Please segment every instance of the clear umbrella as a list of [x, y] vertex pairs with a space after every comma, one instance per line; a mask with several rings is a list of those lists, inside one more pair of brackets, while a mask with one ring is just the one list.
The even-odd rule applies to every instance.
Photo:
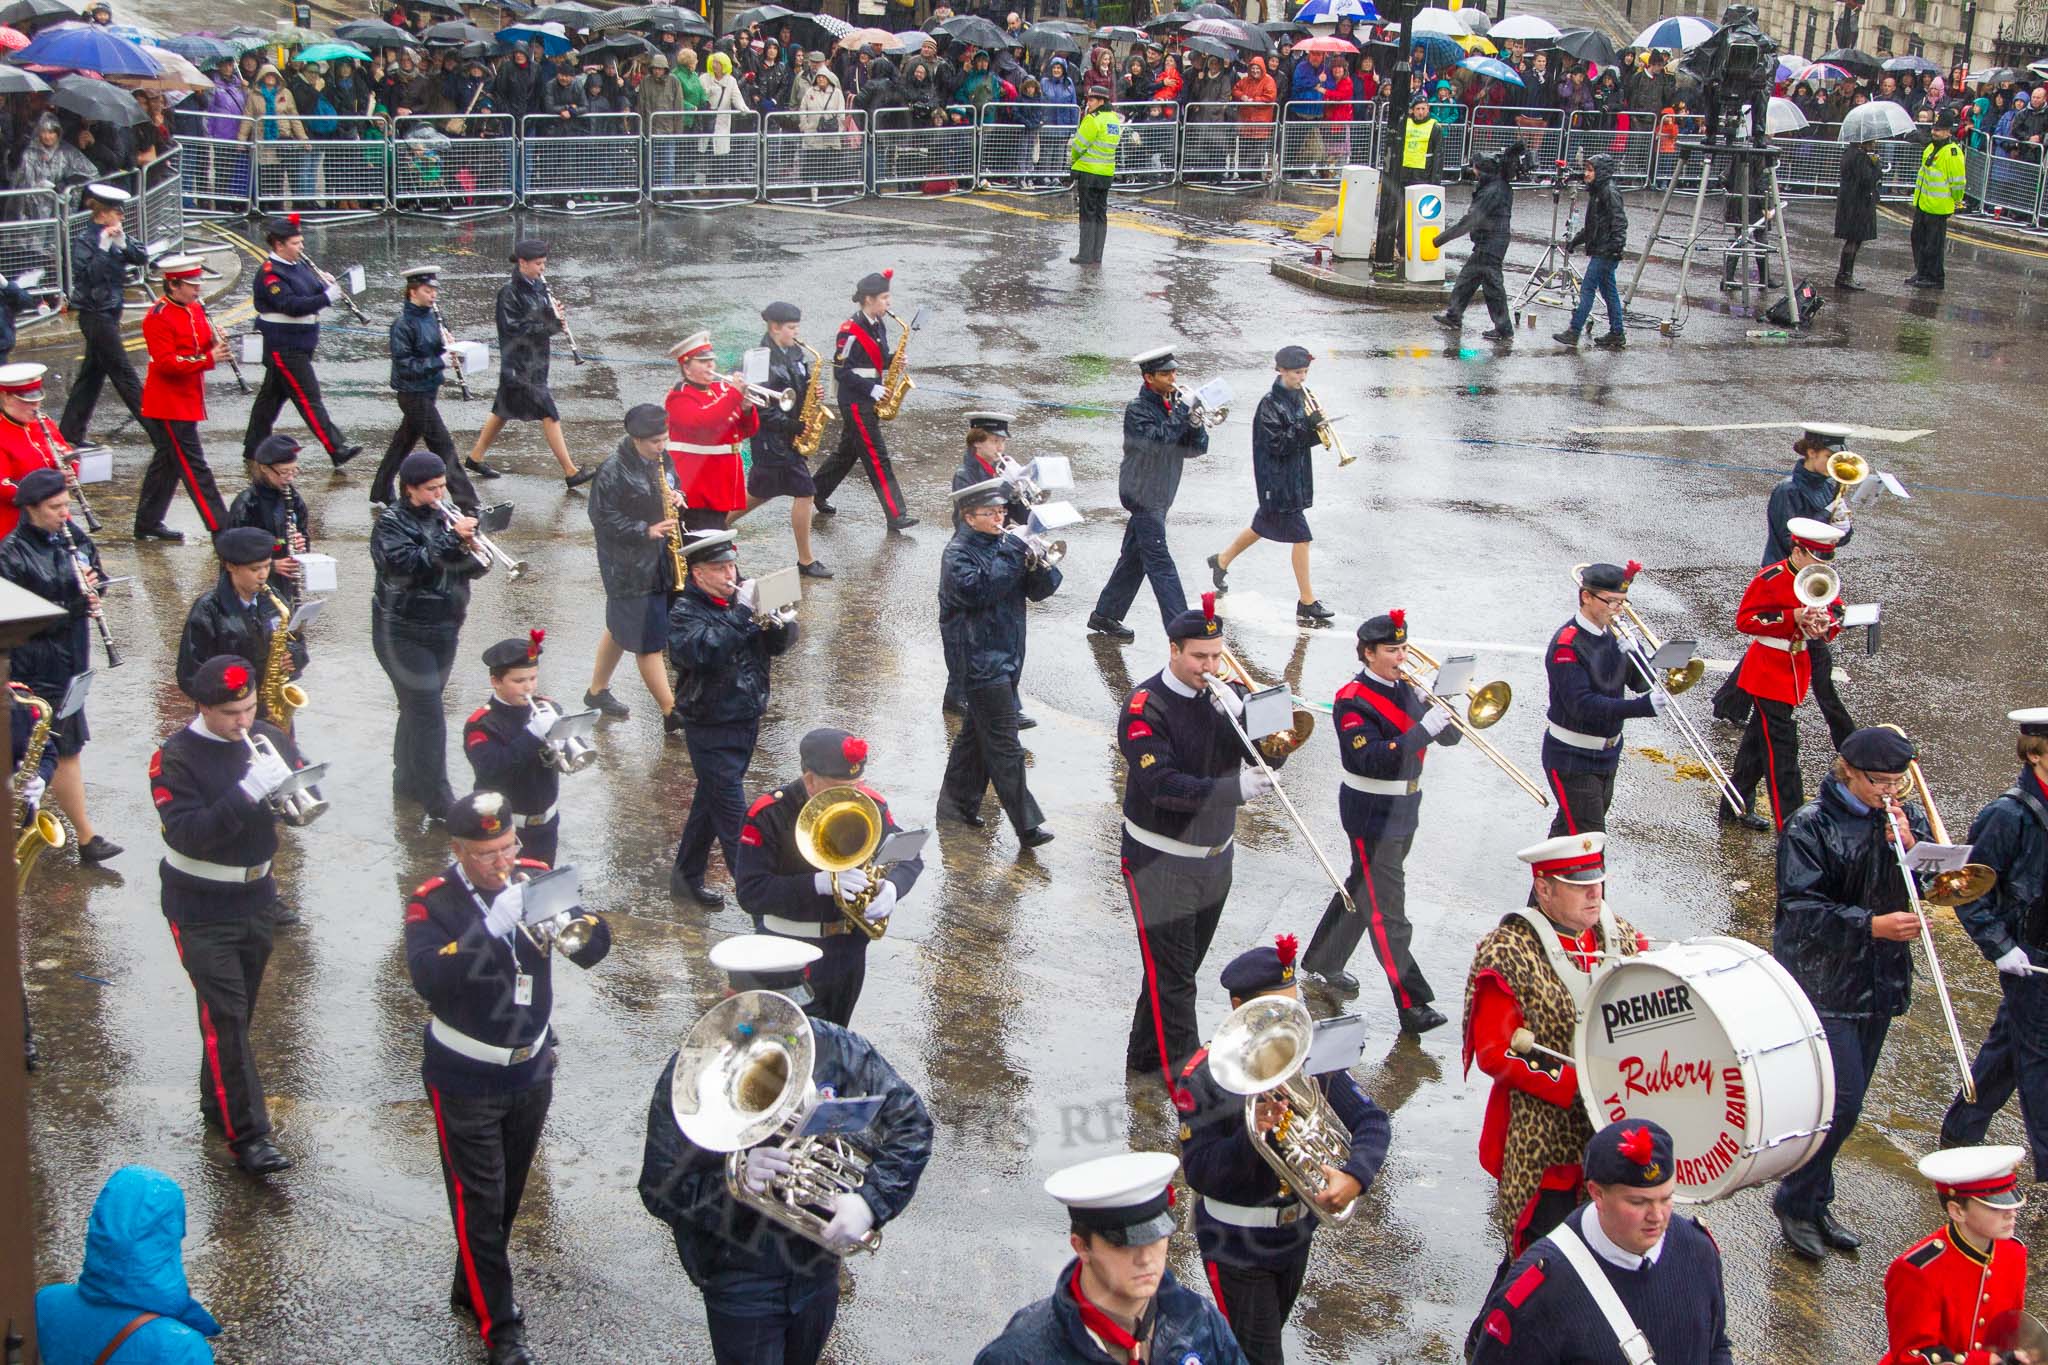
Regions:
[[1871, 141], [1904, 135], [1914, 129], [1914, 122], [1901, 105], [1893, 101], [1881, 100], [1854, 107], [1846, 113], [1838, 133], [1838, 140], [1845, 143]]

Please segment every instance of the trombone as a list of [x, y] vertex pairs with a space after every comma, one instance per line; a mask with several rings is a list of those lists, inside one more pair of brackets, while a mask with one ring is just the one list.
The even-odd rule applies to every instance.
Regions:
[[[1314, 731], [1314, 714], [1289, 693], [1293, 706], [1291, 728], [1285, 732], [1276, 732], [1257, 741], [1257, 746], [1266, 757], [1275, 760], [1283, 760], [1306, 742]], [[1225, 645], [1221, 655], [1221, 670], [1224, 676], [1252, 691], [1260, 691], [1260, 686], [1238, 658]]]
[[[1705, 660], [1694, 656], [1683, 667], [1664, 670], [1664, 683], [1666, 690], [1675, 696], [1698, 684], [1705, 673]], [[1624, 601], [1623, 609], [1631, 622], [1647, 644], [1649, 653], [1654, 655], [1664, 644], [1635, 611], [1632, 605]]]
[[742, 390], [749, 401], [760, 407], [772, 406], [784, 413], [794, 410], [798, 401], [798, 396], [794, 388], [786, 387], [778, 391], [746, 379], [743, 373], [737, 371], [720, 377], [722, 381]]
[[[1465, 691], [1469, 699], [1467, 715], [1461, 717], [1450, 702], [1429, 688], [1411, 665], [1404, 662], [1401, 671], [1408, 681], [1420, 691], [1428, 702], [1442, 709], [1463, 738], [1471, 743], [1542, 807], [1549, 808], [1549, 794], [1478, 732], [1495, 724], [1507, 710], [1512, 698], [1511, 687], [1504, 681], [1495, 681], [1480, 685], [1468, 684]], [[1407, 647], [1409, 656], [1427, 668], [1440, 671], [1441, 664], [1424, 651], [1411, 644]]]
[[[529, 567], [526, 561], [515, 559], [504, 552], [484, 533], [479, 525], [472, 533], [470, 555], [486, 571], [497, 564], [505, 565], [509, 581], [517, 581], [527, 574]], [[444, 496], [434, 505], [451, 528], [465, 515]]]
[[[1335, 889], [1347, 912], [1356, 914], [1357, 908], [1344, 882], [1321, 849], [1312, 832], [1282, 787], [1259, 745], [1252, 741], [1222, 695], [1228, 688], [1227, 682], [1219, 674], [1209, 674], [1205, 680], [1214, 704], [1256, 763], [1272, 784], [1272, 789], [1308, 844], [1317, 861]], [[1224, 657], [1227, 665], [1235, 662], [1226, 649]], [[1298, 708], [1296, 731], [1300, 730], [1299, 718], [1302, 713]]]

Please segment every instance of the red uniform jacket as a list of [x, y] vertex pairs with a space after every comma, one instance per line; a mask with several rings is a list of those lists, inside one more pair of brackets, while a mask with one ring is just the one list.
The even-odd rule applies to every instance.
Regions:
[[159, 420], [198, 422], [206, 418], [204, 377], [214, 366], [215, 331], [201, 302], [187, 307], [160, 298], [144, 317], [141, 330], [150, 356], [142, 396], [142, 415]]
[[19, 479], [36, 469], [48, 467], [67, 469], [74, 475], [78, 464], [54, 423], [42, 418], [26, 428], [0, 415], [0, 537], [4, 537], [19, 522], [20, 512], [12, 503]]
[[1992, 1354], [1986, 1345], [1986, 1326], [2002, 1312], [2023, 1308], [2027, 1276], [2027, 1249], [2015, 1239], [1996, 1241], [1988, 1261], [1944, 1227], [1893, 1261], [1885, 1277], [1885, 1303], [1889, 1348], [1880, 1365], [1930, 1365], [1936, 1361], [1960, 1361], [1964, 1365], [1990, 1365]]
[[668, 442], [682, 493], [691, 508], [730, 512], [745, 509], [747, 500], [740, 444], [759, 429], [759, 413], [740, 388], [718, 381], [707, 389], [679, 383], [667, 396]]
[[[1739, 630], [1754, 637], [1740, 666], [1738, 687], [1753, 696], [1796, 706], [1805, 699], [1811, 683], [1811, 664], [1795, 614], [1802, 605], [1794, 593], [1795, 574], [1786, 560], [1764, 566], [1747, 588], [1738, 607], [1736, 621]], [[1839, 622], [1831, 620], [1826, 638], [1833, 640], [1840, 632]], [[1827, 607], [1831, 617], [1840, 616], [1839, 595]]]

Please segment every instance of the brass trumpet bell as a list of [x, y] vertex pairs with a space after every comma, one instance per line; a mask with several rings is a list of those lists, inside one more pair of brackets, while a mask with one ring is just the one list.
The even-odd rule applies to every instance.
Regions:
[[1866, 459], [1856, 453], [1844, 450], [1834, 454], [1829, 463], [1829, 474], [1843, 492], [1860, 484], [1869, 477], [1870, 468]]

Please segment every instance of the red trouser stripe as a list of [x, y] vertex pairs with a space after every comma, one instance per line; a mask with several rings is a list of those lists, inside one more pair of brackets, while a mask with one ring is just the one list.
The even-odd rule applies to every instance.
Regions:
[[1568, 834], [1578, 833], [1559, 775], [1555, 769], [1550, 769], [1549, 773], [1554, 791], [1559, 803], [1560, 811], [1566, 822]]
[[1126, 883], [1136, 925], [1162, 1072], [1168, 1094], [1181, 1112], [1191, 1112], [1193, 1107], [1192, 1095], [1176, 1084], [1171, 1069], [1171, 1061], [1164, 1036], [1163, 1017], [1157, 991], [1156, 974], [1151, 954], [1139, 896], [1131, 870], [1125, 860], [1121, 868]]
[[1371, 924], [1374, 936], [1376, 953], [1395, 993], [1400, 1009], [1411, 1008], [1412, 1002], [1403, 984], [1386, 935], [1383, 917], [1377, 903], [1376, 891], [1362, 837], [1353, 839], [1371, 911]]
[[182, 477], [190, 496], [197, 507], [210, 534], [219, 532], [220, 526], [210, 507], [209, 502], [198, 486], [189, 460], [178, 441], [172, 423], [165, 419], [163, 425], [180, 467]]
[[1228, 1325], [1229, 1317], [1220, 1280], [1217, 1262], [1205, 1260], [1204, 1265], [1215, 1303], [1219, 1313]]
[[[217, 1031], [212, 1023], [209, 1009], [202, 997], [199, 1004], [204, 1051], [212, 1077], [224, 1135], [230, 1144], [237, 1141], [230, 1112], [219, 1056]], [[170, 928], [182, 966], [184, 959], [181, 936], [177, 923], [172, 921]], [[196, 995], [199, 989], [196, 977], [193, 982]]]
[[455, 1228], [460, 1256], [468, 1286], [472, 1306], [476, 1313], [482, 1338], [488, 1347], [493, 1324], [471, 1253], [467, 1232], [464, 1190], [449, 1146], [438, 1089], [429, 1087], [446, 1174], [453, 1196]]
[[279, 356], [275, 369], [291, 387], [296, 407], [323, 448], [331, 455], [335, 452], [335, 444], [316, 418], [315, 411], [295, 377]]
[[1762, 734], [1766, 751], [1766, 779], [1772, 807], [1774, 826], [1782, 833], [1784, 818], [1779, 796], [1774, 748], [1772, 741], [1770, 720], [1760, 702], [1754, 706], [1754, 716]]
[[893, 519], [901, 514], [892, 493], [881, 458], [860, 414], [858, 404], [850, 405], [847, 410], [853, 421], [868, 456], [874, 480], [888, 516]]

